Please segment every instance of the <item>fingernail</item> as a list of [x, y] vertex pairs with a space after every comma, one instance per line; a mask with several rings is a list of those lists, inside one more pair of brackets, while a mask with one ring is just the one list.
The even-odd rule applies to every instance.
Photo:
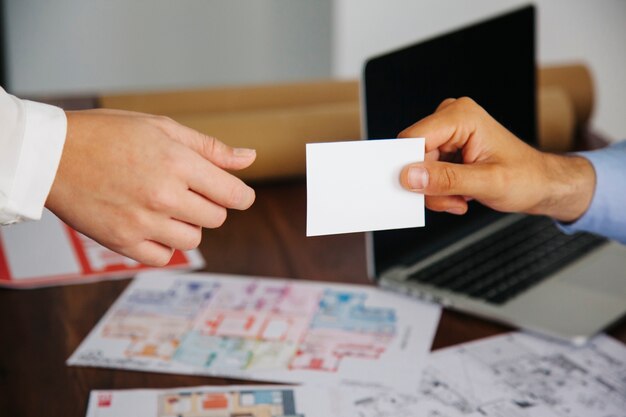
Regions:
[[429, 176], [428, 172], [425, 168], [419, 167], [410, 167], [408, 170], [407, 177], [408, 183], [411, 189], [416, 191], [425, 189], [428, 185], [429, 180]]
[[452, 207], [454, 208], [447, 209], [446, 212], [457, 215], [461, 215], [465, 213], [465, 208], [459, 207]]
[[250, 157], [256, 154], [256, 150], [247, 148], [234, 148], [233, 153], [235, 156], [240, 157]]

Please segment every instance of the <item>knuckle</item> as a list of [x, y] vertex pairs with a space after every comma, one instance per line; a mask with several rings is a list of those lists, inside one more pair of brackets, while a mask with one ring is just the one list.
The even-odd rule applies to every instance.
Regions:
[[158, 212], [169, 211], [173, 209], [176, 205], [176, 199], [173, 193], [166, 187], [159, 187], [152, 190], [151, 191], [148, 196], [148, 207], [153, 210]]
[[235, 184], [230, 190], [226, 202], [227, 207], [234, 208], [238, 208], [242, 204], [244, 197], [243, 191], [241, 186]]
[[448, 166], [444, 166], [440, 171], [438, 177], [438, 187], [440, 191], [446, 192], [450, 192], [455, 189], [458, 182], [458, 178], [455, 170]]
[[216, 153], [219, 141], [216, 138], [202, 134], [201, 136], [202, 140], [201, 141], [202, 153], [205, 155], [212, 155]]
[[171, 147], [162, 153], [160, 162], [164, 172], [175, 174], [184, 174], [188, 167], [188, 159], [182, 151], [176, 147]]
[[127, 227], [127, 225], [121, 225], [124, 227], [115, 227], [109, 230], [109, 236], [111, 243], [113, 247], [122, 249], [130, 247], [135, 244], [137, 240], [134, 233], [131, 229], [131, 227]]
[[145, 215], [143, 211], [139, 210], [130, 210], [126, 215], [126, 225], [127, 233], [130, 234], [130, 231], [134, 231], [134, 233], [140, 233], [144, 231], [148, 228], [148, 220]]
[[155, 130], [155, 135], [161, 135], [165, 134], [167, 136], [171, 136], [172, 131], [175, 127], [176, 123], [174, 120], [167, 116], [161, 115], [149, 115], [148, 121]]
[[474, 116], [480, 115], [484, 110], [476, 101], [469, 97], [465, 96], [460, 98], [453, 103], [458, 106], [457, 108], [463, 117]]
[[445, 99], [438, 105], [437, 110], [438, 111], [443, 109], [454, 103], [457, 99], [450, 97]]
[[155, 136], [164, 136], [170, 139], [177, 139], [180, 135], [180, 124], [175, 120], [168, 116], [160, 115], [155, 115], [150, 118], [152, 125], [155, 130]]
[[161, 115], [153, 115], [151, 119], [155, 124], [157, 126], [161, 128], [167, 129], [176, 124], [176, 122], [171, 118], [167, 116]]
[[465, 96], [459, 98], [454, 102], [459, 106], [465, 108], [472, 108], [476, 106], [477, 106], [477, 104], [472, 98]]

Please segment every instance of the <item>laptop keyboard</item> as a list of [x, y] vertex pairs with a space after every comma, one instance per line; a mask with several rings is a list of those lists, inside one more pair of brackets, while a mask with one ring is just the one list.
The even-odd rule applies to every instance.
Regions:
[[444, 259], [416, 272], [409, 276], [410, 280], [459, 293], [495, 304], [502, 304], [541, 281], [549, 275], [573, 261], [585, 253], [606, 242], [605, 239], [586, 233], [570, 235], [563, 234], [548, 217], [527, 216], [521, 220], [463, 249]]

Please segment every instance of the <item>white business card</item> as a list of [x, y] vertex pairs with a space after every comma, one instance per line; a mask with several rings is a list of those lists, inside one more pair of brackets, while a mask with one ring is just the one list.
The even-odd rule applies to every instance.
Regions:
[[424, 138], [413, 138], [306, 144], [307, 178], [307, 236], [314, 236], [345, 233], [418, 227], [424, 226], [424, 200], [423, 195], [408, 191], [400, 185], [400, 175], [402, 168], [409, 163], [424, 161]]

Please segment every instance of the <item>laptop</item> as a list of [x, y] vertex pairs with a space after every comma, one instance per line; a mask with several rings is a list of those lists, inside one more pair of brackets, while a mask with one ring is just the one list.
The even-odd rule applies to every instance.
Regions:
[[[547, 217], [500, 213], [472, 201], [468, 213], [462, 216], [426, 211], [426, 227], [372, 232], [367, 235], [367, 254], [369, 274], [381, 286], [420, 298], [434, 301], [451, 308], [582, 345], [592, 336], [626, 314], [626, 247], [590, 234], [564, 235]], [[396, 137], [401, 130], [433, 112], [439, 103], [449, 97], [470, 96], [507, 128], [532, 145], [536, 145], [535, 7], [529, 6], [369, 60], [363, 69], [362, 104], [364, 108], [364, 137], [371, 139]]]

